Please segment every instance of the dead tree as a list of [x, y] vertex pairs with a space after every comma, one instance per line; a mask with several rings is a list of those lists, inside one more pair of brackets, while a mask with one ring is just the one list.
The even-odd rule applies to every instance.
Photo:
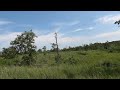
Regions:
[[57, 54], [55, 58], [56, 62], [59, 63], [61, 59], [61, 56], [59, 55], [59, 51], [57, 39], [57, 33], [55, 33], [55, 37], [56, 43], [55, 42], [56, 50], [56, 54]]
[[56, 45], [57, 47], [56, 48], [57, 56], [59, 56], [58, 44], [57, 39], [57, 33], [55, 31], [55, 35]]

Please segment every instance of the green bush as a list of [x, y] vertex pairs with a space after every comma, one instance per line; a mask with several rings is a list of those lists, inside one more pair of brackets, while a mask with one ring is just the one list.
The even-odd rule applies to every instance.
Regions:
[[55, 62], [59, 64], [62, 62], [62, 58], [60, 54], [58, 55], [56, 55], [55, 58]]
[[107, 61], [104, 61], [100, 63], [96, 63], [96, 64], [91, 66], [85, 70], [82, 70], [82, 74], [87, 78], [95, 78], [95, 77], [99, 79], [100, 78], [104, 78], [108, 79], [112, 77], [118, 77], [120, 74], [120, 65], [116, 63], [114, 63], [108, 60], [109, 61], [105, 60]]
[[3, 48], [2, 54], [2, 58], [3, 57], [6, 59], [10, 59], [15, 58], [16, 54], [17, 53], [15, 48], [14, 47], [11, 47], [7, 48]]
[[83, 51], [76, 52], [80, 55], [86, 55], [88, 54], [84, 51]]
[[77, 64], [78, 62], [78, 60], [76, 59], [72, 56], [70, 57], [64, 61], [64, 63], [69, 64]]
[[33, 56], [28, 55], [24, 55], [22, 58], [21, 65], [31, 65], [35, 63], [35, 58], [34, 60]]

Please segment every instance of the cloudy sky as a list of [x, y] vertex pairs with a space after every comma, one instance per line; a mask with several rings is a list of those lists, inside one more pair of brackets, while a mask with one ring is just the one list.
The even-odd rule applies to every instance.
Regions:
[[51, 44], [49, 43], [55, 43], [54, 32], [58, 32], [58, 41], [60, 48], [71, 46], [77, 46], [81, 45], [86, 44], [97, 42], [106, 42], [107, 40], [109, 41], [120, 40], [120, 27], [114, 24], [115, 21], [120, 19], [120, 12], [118, 11], [0, 11], [0, 49], [1, 51], [3, 47], [8, 47], [11, 40], [14, 40], [16, 36], [20, 34], [25, 31], [27, 31], [31, 29], [35, 32], [38, 37], [38, 38], [35, 39], [35, 44], [36, 44], [38, 49], [43, 47], [44, 45], [48, 47], [46, 48], [49, 49], [51, 48]]

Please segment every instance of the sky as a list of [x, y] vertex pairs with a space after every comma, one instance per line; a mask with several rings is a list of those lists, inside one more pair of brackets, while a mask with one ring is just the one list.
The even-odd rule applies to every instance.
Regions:
[[10, 41], [12, 41], [18, 36], [16, 35], [20, 35], [22, 32], [31, 30], [39, 37], [35, 38], [35, 44], [37, 47], [37, 49], [39, 49], [46, 45], [47, 49], [51, 49], [51, 43], [55, 43], [54, 33], [57, 32], [58, 34], [58, 40], [59, 48], [66, 48], [70, 46], [72, 47], [81, 45], [86, 44], [98, 42], [102, 42], [111, 41], [120, 40], [120, 27], [117, 26], [119, 25], [115, 25], [114, 22], [120, 19], [120, 12], [118, 11], [0, 11], [0, 49], [1, 51], [3, 47], [9, 47], [10, 45]]

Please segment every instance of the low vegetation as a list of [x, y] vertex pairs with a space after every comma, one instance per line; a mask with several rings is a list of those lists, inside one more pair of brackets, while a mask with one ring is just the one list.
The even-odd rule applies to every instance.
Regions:
[[31, 30], [27, 32], [26, 31], [20, 35], [17, 36], [13, 42], [12, 40], [10, 44], [11, 46], [7, 48], [3, 48], [3, 50], [0, 55], [0, 79], [120, 79], [120, 41], [116, 41], [101, 43], [97, 43], [74, 47], [59, 49], [57, 41], [57, 33], [55, 33], [55, 37], [56, 43], [52, 43], [52, 49], [48, 51], [46, 46], [45, 46], [41, 49], [35, 49], [37, 48], [34, 44], [34, 38], [36, 38], [37, 37], [33, 31]]
[[[18, 63], [22, 61], [22, 55], [16, 57], [12, 59], [3, 59], [1, 56], [0, 61], [0, 78], [3, 79], [8, 79], [6, 78], [15, 79], [113, 79], [111, 78], [115, 79], [120, 78], [120, 57], [119, 53], [113, 52], [114, 53], [110, 53], [106, 51], [92, 50], [88, 50], [86, 54], [87, 55], [81, 54], [81, 51], [74, 51], [70, 52], [64, 51], [65, 52], [60, 52], [61, 58], [59, 63], [56, 63], [55, 58], [55, 53], [53, 52], [47, 53], [47, 55], [44, 55], [44, 53], [37, 53], [37, 56], [33, 58], [37, 59], [36, 60], [36, 62], [31, 65], [26, 65], [25, 62], [23, 66]], [[26, 60], [28, 60], [27, 58]]]

